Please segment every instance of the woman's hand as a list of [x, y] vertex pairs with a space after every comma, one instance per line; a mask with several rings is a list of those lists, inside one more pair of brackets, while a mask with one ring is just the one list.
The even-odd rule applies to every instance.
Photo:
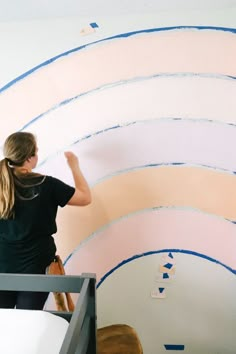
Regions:
[[67, 204], [70, 205], [85, 206], [91, 203], [92, 198], [91, 196], [91, 192], [88, 184], [81, 171], [79, 166], [79, 162], [77, 157], [73, 152], [69, 151], [65, 152], [64, 153], [64, 154], [67, 160], [67, 162], [72, 172], [73, 177], [75, 185], [75, 192], [74, 194]]
[[73, 152], [69, 151], [65, 152], [64, 153], [64, 154], [67, 160], [67, 162], [71, 170], [77, 169], [79, 167], [79, 163], [78, 158]]

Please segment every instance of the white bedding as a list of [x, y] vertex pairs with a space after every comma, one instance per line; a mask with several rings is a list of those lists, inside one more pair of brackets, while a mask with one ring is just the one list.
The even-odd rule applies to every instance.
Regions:
[[8, 309], [7, 309], [0, 309], [0, 354], [58, 354], [59, 352], [69, 324], [66, 320], [55, 315], [42, 311]]

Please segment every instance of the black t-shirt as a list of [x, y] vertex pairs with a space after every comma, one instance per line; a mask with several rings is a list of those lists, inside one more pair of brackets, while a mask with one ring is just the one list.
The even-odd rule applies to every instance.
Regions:
[[58, 206], [64, 207], [75, 192], [75, 188], [70, 186], [59, 180], [49, 176], [37, 178], [37, 184], [29, 188], [23, 188], [17, 187], [22, 198], [16, 197], [14, 209], [14, 218], [5, 220], [0, 218], [0, 272], [13, 273], [29, 273], [34, 274], [39, 273], [43, 273], [55, 256], [56, 248], [52, 235], [57, 232], [56, 219]]

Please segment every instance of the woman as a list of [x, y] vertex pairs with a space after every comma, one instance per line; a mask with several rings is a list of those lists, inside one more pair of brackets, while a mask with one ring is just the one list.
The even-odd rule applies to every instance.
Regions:
[[[56, 219], [58, 206], [72, 205], [83, 206], [88, 205], [91, 201], [91, 193], [88, 185], [80, 170], [77, 157], [71, 152], [64, 152], [74, 180], [75, 188], [70, 186], [55, 178], [31, 172], [36, 166], [38, 161], [36, 140], [33, 134], [26, 132], [15, 132], [6, 139], [3, 150], [5, 158], [0, 161], [0, 273], [44, 274], [48, 265], [54, 260], [56, 249], [53, 234], [57, 232]], [[48, 293], [38, 292], [16, 292], [0, 291], [0, 308], [43, 309]]]

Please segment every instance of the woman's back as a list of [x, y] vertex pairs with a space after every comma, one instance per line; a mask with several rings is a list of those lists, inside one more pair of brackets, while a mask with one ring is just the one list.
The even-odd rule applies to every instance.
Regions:
[[16, 196], [14, 210], [14, 217], [7, 219], [0, 219], [0, 272], [30, 273], [35, 272], [35, 267], [46, 267], [52, 260], [55, 254], [55, 245], [52, 236], [57, 231], [56, 222], [56, 217], [58, 206], [64, 206], [74, 193], [74, 188], [67, 185], [55, 178], [47, 176], [43, 176], [32, 179], [34, 181], [27, 181], [27, 184], [33, 184], [32, 187], [25, 188], [17, 186], [17, 190], [20, 197]]
[[[10, 135], [4, 143], [4, 159], [0, 161], [0, 272], [11, 273], [45, 274], [47, 268], [54, 259], [56, 252], [56, 248], [53, 236], [57, 231], [56, 218], [58, 206], [73, 205], [88, 205], [91, 201], [91, 195], [89, 187], [80, 170], [77, 156], [70, 152], [66, 152], [65, 156], [72, 173], [76, 188], [70, 186], [55, 178], [32, 173], [32, 170], [36, 167], [38, 159], [38, 150], [36, 140], [33, 134], [25, 132], [17, 132]], [[0, 307], [15, 307], [25, 309], [42, 309], [48, 294], [24, 292], [0, 292]]]

